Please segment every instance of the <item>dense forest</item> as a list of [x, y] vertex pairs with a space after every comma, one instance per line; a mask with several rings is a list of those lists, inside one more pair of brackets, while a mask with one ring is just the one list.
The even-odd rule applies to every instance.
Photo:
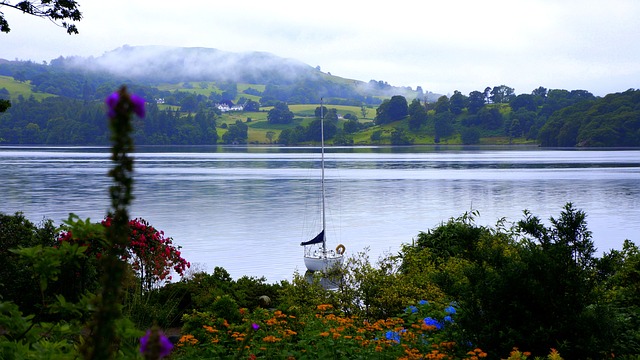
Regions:
[[[383, 81], [357, 82], [333, 76], [302, 64], [286, 64], [295, 77], [266, 67], [258, 73], [246, 71], [233, 78], [217, 74], [185, 75], [179, 82], [170, 65], [165, 64], [160, 74], [172, 73], [171, 78], [161, 75], [155, 80], [149, 74], [124, 76], [82, 59], [60, 57], [45, 65], [26, 61], [0, 61], [0, 95], [5, 111], [0, 113], [0, 144], [107, 145], [108, 136], [103, 99], [123, 84], [147, 100], [147, 117], [134, 125], [136, 144], [171, 145], [199, 145], [256, 143], [303, 144], [319, 140], [319, 113], [295, 113], [288, 110], [291, 104], [318, 104], [320, 98], [324, 99], [328, 142], [335, 145], [486, 144], [536, 144], [547, 147], [640, 147], [640, 91], [633, 89], [598, 98], [586, 90], [568, 90], [539, 88], [517, 95], [514, 89], [504, 85], [489, 87], [465, 95], [458, 91], [449, 96], [425, 92], [419, 87], [415, 89], [394, 87]], [[222, 106], [236, 109], [244, 118], [230, 121]], [[256, 128], [267, 133], [258, 140], [249, 137]], [[352, 106], [353, 111], [335, 110], [340, 106]], [[127, 53], [137, 50], [127, 47], [119, 51]], [[267, 55], [258, 53], [257, 60], [264, 60]], [[170, 86], [160, 81], [178, 81]], [[18, 91], [18, 85], [29, 90]], [[367, 107], [376, 115], [368, 115]]]

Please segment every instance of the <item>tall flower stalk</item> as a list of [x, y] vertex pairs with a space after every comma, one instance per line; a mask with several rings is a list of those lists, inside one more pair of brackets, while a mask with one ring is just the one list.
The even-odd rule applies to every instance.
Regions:
[[112, 151], [111, 158], [115, 166], [108, 172], [115, 182], [110, 188], [111, 208], [108, 216], [112, 219], [111, 224], [106, 230], [105, 251], [99, 262], [102, 270], [101, 287], [96, 298], [96, 311], [90, 327], [92, 335], [83, 348], [83, 354], [86, 359], [113, 359], [118, 346], [116, 334], [116, 320], [121, 317], [122, 279], [126, 269], [126, 262], [122, 260], [129, 235], [129, 219], [128, 208], [133, 198], [132, 194], [133, 182], [133, 160], [129, 155], [134, 149], [132, 136], [132, 113], [144, 118], [144, 100], [137, 96], [129, 94], [124, 86], [119, 91], [112, 94], [106, 99], [108, 110], [109, 124], [112, 134]]

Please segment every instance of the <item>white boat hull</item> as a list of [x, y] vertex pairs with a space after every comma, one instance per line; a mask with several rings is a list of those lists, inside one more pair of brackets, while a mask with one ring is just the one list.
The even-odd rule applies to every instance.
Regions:
[[304, 259], [305, 265], [308, 270], [314, 272], [318, 271], [322, 272], [326, 272], [335, 267], [342, 265], [344, 257], [340, 254], [337, 254], [334, 256], [329, 255], [325, 256], [305, 256]]

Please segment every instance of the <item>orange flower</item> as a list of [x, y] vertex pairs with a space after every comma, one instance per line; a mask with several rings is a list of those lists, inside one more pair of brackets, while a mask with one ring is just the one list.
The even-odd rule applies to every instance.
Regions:
[[272, 335], [270, 335], [265, 337], [262, 339], [264, 342], [268, 342], [273, 343], [283, 340]]
[[190, 345], [194, 345], [198, 343], [198, 341], [193, 335], [189, 334], [185, 335], [183, 335], [180, 339], [178, 343], [178, 346]]
[[329, 336], [329, 333], [327, 332], [323, 332], [319, 334], [320, 336], [325, 337]]
[[334, 307], [330, 304], [320, 304], [322, 305], [318, 305], [317, 308], [320, 311], [326, 311]]
[[207, 332], [212, 333], [218, 332], [218, 330], [213, 328], [213, 327], [207, 325], [203, 325], [203, 327]]

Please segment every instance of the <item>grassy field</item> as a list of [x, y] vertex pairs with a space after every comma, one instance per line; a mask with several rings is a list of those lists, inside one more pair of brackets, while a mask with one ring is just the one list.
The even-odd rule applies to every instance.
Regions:
[[[182, 83], [162, 84], [157, 87], [159, 90], [172, 92], [179, 91], [187, 92], [208, 97], [212, 92], [220, 94], [222, 90], [216, 86], [215, 82], [184, 82]], [[249, 88], [252, 88], [261, 92], [265, 90], [266, 85], [238, 83], [237, 86], [237, 97], [232, 101], [237, 102], [242, 97], [259, 102], [261, 96], [252, 95], [243, 93], [243, 91]]]
[[10, 100], [15, 101], [21, 94], [24, 98], [28, 98], [33, 95], [36, 100], [41, 100], [47, 97], [54, 96], [56, 95], [44, 93], [33, 92], [31, 88], [30, 82], [19, 82], [13, 79], [13, 77], [4, 76], [0, 76], [0, 89], [4, 88], [8, 90], [10, 94]]

